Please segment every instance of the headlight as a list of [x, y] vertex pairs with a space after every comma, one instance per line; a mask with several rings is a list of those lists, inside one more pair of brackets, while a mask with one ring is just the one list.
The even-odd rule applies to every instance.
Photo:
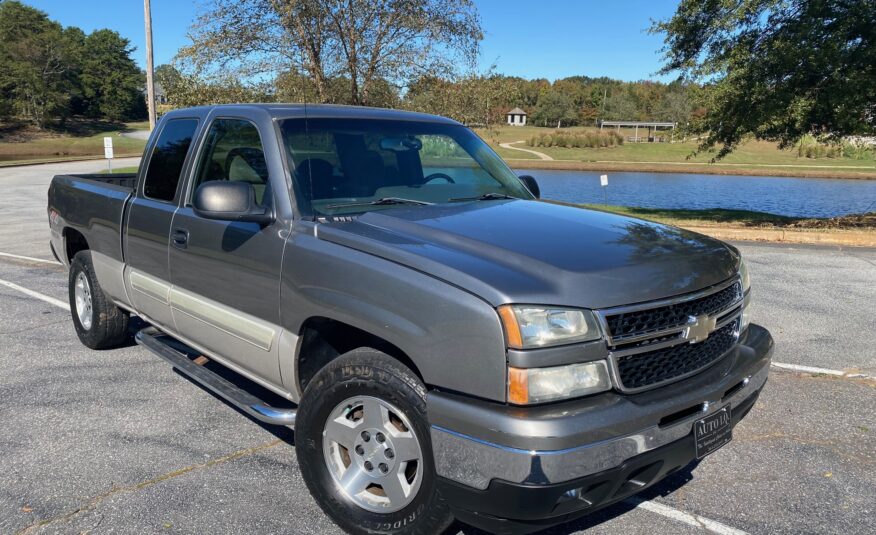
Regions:
[[739, 329], [739, 333], [744, 333], [751, 321], [751, 309], [750, 311], [751, 294], [750, 287], [751, 285], [749, 273], [746, 265], [744, 259], [740, 258], [739, 272], [742, 283], [743, 295], [744, 293], [743, 308], [741, 323]]
[[741, 278], [743, 289], [743, 293], [747, 292], [750, 288], [750, 278], [748, 270], [744, 259], [740, 257], [739, 273]]
[[527, 349], [573, 343], [599, 339], [601, 335], [597, 324], [592, 312], [585, 310], [525, 305], [504, 305], [497, 308], [505, 330], [507, 346], [516, 349]]
[[525, 369], [510, 367], [508, 385], [508, 402], [515, 404], [522, 405], [546, 402], [561, 399], [572, 398], [604, 391], [611, 388], [607, 365], [604, 360], [554, 367]]

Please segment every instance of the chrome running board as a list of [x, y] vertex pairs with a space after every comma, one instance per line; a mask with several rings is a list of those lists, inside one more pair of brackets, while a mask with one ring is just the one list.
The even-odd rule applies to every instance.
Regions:
[[[171, 346], [170, 341], [175, 345], [185, 346], [168, 335], [153, 327], [149, 327], [138, 332], [135, 337], [136, 342], [170, 363], [177, 370], [212, 392], [234, 405], [247, 414], [260, 421], [271, 424], [294, 427], [298, 408], [277, 408], [271, 406], [263, 400], [244, 390], [209, 369], [194, 362], [183, 352]], [[193, 354], [198, 352], [191, 350]]]

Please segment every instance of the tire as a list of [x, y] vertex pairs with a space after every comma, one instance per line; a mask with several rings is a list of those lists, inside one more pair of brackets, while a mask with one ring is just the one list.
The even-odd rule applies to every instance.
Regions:
[[[90, 251], [85, 250], [77, 253], [71, 263], [68, 280], [70, 309], [75, 330], [81, 342], [90, 349], [104, 349], [120, 345], [129, 338], [128, 332], [129, 314], [116, 306], [108, 300], [101, 289], [94, 271]], [[77, 291], [80, 297], [77, 303]]]
[[[444, 532], [453, 520], [450, 510], [436, 489], [436, 478], [426, 413], [425, 386], [411, 370], [390, 356], [371, 348], [358, 348], [330, 362], [311, 380], [302, 397], [295, 428], [295, 441], [299, 467], [310, 492], [324, 511], [345, 531], [356, 534], [428, 535]], [[371, 481], [366, 489], [354, 495], [343, 490], [340, 481], [355, 469], [363, 476], [349, 479]], [[328, 430], [340, 419], [343, 423], [341, 432], [350, 448], [342, 448], [331, 438], [342, 435]], [[379, 421], [387, 422], [382, 429], [371, 416], [375, 405], [382, 407]], [[419, 446], [420, 457], [416, 462], [401, 460], [413, 457], [411, 444]], [[348, 444], [346, 425], [351, 425], [356, 444]], [[407, 496], [400, 495], [392, 476], [409, 492]], [[370, 429], [370, 441], [363, 442], [363, 429]], [[368, 459], [373, 460], [373, 471], [367, 473]], [[349, 484], [350, 489], [362, 488], [361, 484]], [[401, 498], [392, 501], [391, 495]], [[394, 447], [399, 453], [390, 451]]]

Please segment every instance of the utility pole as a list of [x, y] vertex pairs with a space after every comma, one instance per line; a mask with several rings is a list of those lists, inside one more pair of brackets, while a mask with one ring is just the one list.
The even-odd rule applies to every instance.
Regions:
[[154, 76], [153, 54], [152, 47], [152, 25], [150, 0], [144, 0], [145, 29], [146, 37], [146, 55], [147, 53], [146, 68], [147, 100], [150, 130], [154, 130], [156, 123]]

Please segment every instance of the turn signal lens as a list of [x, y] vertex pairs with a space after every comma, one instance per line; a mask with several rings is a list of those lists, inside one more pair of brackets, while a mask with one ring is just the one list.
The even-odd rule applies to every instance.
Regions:
[[505, 304], [497, 309], [505, 331], [506, 341], [507, 347], [521, 349], [523, 344], [520, 331], [519, 326], [511, 306]]

